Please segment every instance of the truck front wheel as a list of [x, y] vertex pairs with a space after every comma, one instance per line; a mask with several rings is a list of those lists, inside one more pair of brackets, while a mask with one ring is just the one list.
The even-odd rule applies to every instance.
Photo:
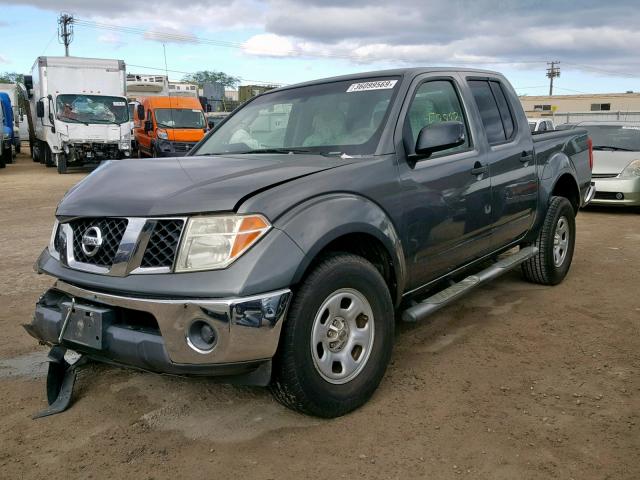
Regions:
[[531, 282], [546, 285], [555, 285], [561, 282], [568, 273], [572, 260], [574, 250], [576, 229], [575, 224], [575, 213], [573, 207], [567, 198], [555, 196], [551, 198], [545, 219], [534, 245], [539, 249], [538, 254], [522, 264], [522, 271], [525, 278]]
[[276, 399], [286, 406], [300, 412], [326, 418], [341, 416], [361, 406], [370, 398], [382, 379], [392, 352], [394, 329], [394, 312], [390, 294], [385, 281], [373, 265], [363, 258], [352, 254], [342, 253], [329, 256], [319, 263], [300, 285], [295, 295], [285, 322], [278, 352], [274, 362], [274, 378], [272, 390]]
[[65, 174], [67, 171], [67, 162], [66, 155], [65, 155], [61, 153], [56, 155], [56, 162], [57, 170], [59, 174]]

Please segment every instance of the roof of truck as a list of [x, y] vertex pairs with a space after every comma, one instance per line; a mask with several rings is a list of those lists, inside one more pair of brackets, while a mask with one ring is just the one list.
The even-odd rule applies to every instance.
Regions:
[[499, 72], [487, 70], [463, 68], [441, 67], [411, 67], [413, 68], [392, 69], [372, 71], [358, 73], [333, 77], [328, 77], [310, 81], [284, 86], [277, 89], [271, 90], [267, 93], [305, 86], [325, 83], [330, 82], [348, 81], [366, 78], [399, 76], [412, 77], [425, 73], [436, 72], [445, 72], [468, 73], [480, 75], [498, 75], [503, 76]]
[[138, 101], [146, 107], [155, 108], [185, 108], [202, 109], [199, 99], [194, 97], [180, 96], [150, 96], [139, 99], [141, 100]]

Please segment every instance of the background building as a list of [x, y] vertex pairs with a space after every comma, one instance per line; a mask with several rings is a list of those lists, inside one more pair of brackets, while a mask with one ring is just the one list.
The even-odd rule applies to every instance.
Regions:
[[580, 121], [599, 120], [640, 120], [640, 93], [628, 92], [626, 93], [596, 94], [562, 95], [544, 96], [521, 96], [520, 100], [528, 117], [553, 117], [556, 124]]

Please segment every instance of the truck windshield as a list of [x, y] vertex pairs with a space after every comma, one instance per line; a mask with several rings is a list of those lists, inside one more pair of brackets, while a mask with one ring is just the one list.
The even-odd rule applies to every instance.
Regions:
[[397, 77], [388, 77], [335, 82], [288, 89], [265, 94], [253, 100], [235, 113], [203, 141], [193, 153], [199, 155], [270, 152], [295, 153], [306, 151], [331, 154], [367, 155], [375, 152], [392, 99], [399, 86]]
[[156, 122], [158, 127], [188, 129], [203, 129], [205, 126], [204, 115], [202, 111], [198, 109], [156, 109], [155, 114]]
[[56, 101], [56, 112], [57, 119], [64, 122], [79, 123], [112, 123], [121, 124], [129, 121], [129, 112], [126, 99], [122, 97], [95, 95], [73, 94], [62, 94], [57, 96]]
[[576, 128], [585, 128], [592, 140], [594, 149], [607, 149], [629, 151], [640, 151], [640, 125], [600, 125], [596, 126], [579, 126]]

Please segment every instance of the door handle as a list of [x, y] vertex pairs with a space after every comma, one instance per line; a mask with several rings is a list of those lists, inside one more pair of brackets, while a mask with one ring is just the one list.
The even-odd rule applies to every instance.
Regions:
[[477, 176], [481, 175], [487, 172], [488, 170], [488, 165], [483, 165], [479, 162], [476, 162], [473, 169], [471, 170], [471, 174]]
[[532, 156], [529, 152], [523, 151], [520, 157], [520, 162], [525, 163], [527, 163], [532, 160]]

